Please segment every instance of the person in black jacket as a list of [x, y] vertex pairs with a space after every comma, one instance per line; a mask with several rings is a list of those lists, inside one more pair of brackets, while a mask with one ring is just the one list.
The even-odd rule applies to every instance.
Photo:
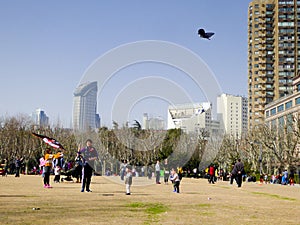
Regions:
[[241, 161], [241, 159], [238, 159], [238, 160], [234, 166], [232, 173], [235, 177], [238, 187], [241, 187], [242, 183], [242, 177], [244, 173], [244, 165]]
[[16, 174], [15, 172], [15, 177], [20, 177], [20, 172], [22, 164], [23, 158], [17, 157], [16, 158], [15, 162]]
[[82, 149], [81, 150], [80, 152], [82, 156], [83, 161], [82, 180], [82, 185], [81, 192], [85, 192], [84, 191], [86, 188], [86, 192], [91, 192], [90, 188], [91, 178], [93, 173], [94, 167], [94, 163], [98, 158], [98, 154], [96, 150], [92, 145], [92, 140], [88, 139], [86, 142], [86, 147]]

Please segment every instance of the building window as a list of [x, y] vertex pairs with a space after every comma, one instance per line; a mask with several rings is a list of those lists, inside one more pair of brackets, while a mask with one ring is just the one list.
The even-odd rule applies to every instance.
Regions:
[[279, 116], [278, 121], [279, 128], [283, 128], [284, 126], [284, 117], [280, 117]]
[[283, 111], [284, 109], [284, 105], [283, 104], [277, 107], [277, 112]]
[[294, 131], [293, 130], [293, 115], [292, 114], [288, 114], [286, 118], [287, 131], [290, 132]]
[[300, 97], [299, 97], [295, 99], [295, 103], [296, 105], [300, 104]]
[[274, 109], [271, 109], [271, 115], [275, 115], [276, 113], [276, 108], [272, 108]]
[[276, 130], [276, 120], [272, 120], [271, 123], [271, 129]]
[[292, 101], [288, 101], [290, 102], [285, 103], [285, 108], [288, 109], [292, 107]]

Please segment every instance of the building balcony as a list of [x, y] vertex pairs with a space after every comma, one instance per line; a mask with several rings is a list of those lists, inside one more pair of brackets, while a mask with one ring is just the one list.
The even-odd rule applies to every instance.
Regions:
[[[274, 82], [274, 80], [266, 80], [266, 82], [264, 83], [269, 84], [273, 84]], [[273, 89], [274, 89], [274, 88], [273, 87]]]
[[274, 89], [273, 85], [272, 87], [265, 87], [265, 90], [268, 91], [273, 91]]
[[267, 33], [260, 32], [259, 33], [258, 37], [263, 38], [267, 37], [266, 34]]

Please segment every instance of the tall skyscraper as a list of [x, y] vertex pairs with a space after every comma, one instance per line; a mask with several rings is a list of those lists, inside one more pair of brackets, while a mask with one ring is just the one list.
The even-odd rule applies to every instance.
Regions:
[[97, 128], [100, 124], [100, 119], [98, 114], [96, 114], [97, 106], [97, 82], [91, 82], [87, 83], [84, 83], [78, 86], [75, 91], [74, 93], [73, 112], [73, 129], [81, 131], [85, 131], [89, 129], [93, 129]]
[[35, 125], [42, 127], [48, 126], [49, 124], [49, 118], [46, 114], [44, 110], [40, 109], [36, 109], [36, 111], [31, 114], [31, 117]]
[[300, 2], [299, 0], [254, 0], [249, 4], [248, 13], [248, 102], [249, 118], [248, 123], [249, 130], [256, 125], [264, 122], [264, 115], [265, 105], [279, 98], [292, 93], [292, 79], [297, 74], [300, 67]]
[[237, 96], [226, 94], [221, 94], [221, 95], [217, 97], [217, 109], [218, 119], [220, 122], [220, 126], [222, 127], [226, 134], [233, 136], [235, 138], [241, 138], [243, 134], [247, 132], [247, 109], [247, 105], [248, 103], [247, 98], [241, 96]]

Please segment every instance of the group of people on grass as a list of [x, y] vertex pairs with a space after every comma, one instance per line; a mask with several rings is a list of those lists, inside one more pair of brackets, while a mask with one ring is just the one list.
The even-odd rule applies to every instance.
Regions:
[[[77, 178], [77, 182], [81, 182], [81, 192], [92, 192], [90, 188], [91, 180], [93, 173], [93, 167], [94, 163], [98, 158], [98, 154], [96, 150], [92, 145], [92, 140], [88, 139], [86, 142], [86, 146], [78, 151], [75, 160], [75, 167], [73, 170], [78, 172], [75, 174], [81, 174]], [[59, 149], [55, 155], [50, 148], [47, 148], [44, 156], [40, 160], [40, 166], [43, 172], [43, 178], [44, 188], [53, 188], [50, 184], [50, 174], [53, 169], [55, 176], [54, 178], [54, 182], [60, 182], [60, 176], [61, 172], [64, 162], [62, 153]], [[132, 167], [125, 161], [121, 168], [121, 179], [125, 180], [126, 190], [126, 195], [130, 195], [130, 188], [132, 184]], [[174, 188], [173, 192], [180, 193], [179, 187], [181, 178], [180, 173], [177, 173], [175, 169], [172, 169], [169, 177], [168, 178], [164, 177], [164, 181], [166, 182], [170, 179], [173, 184]], [[156, 183], [160, 185], [160, 166], [158, 160], [155, 167], [156, 171]], [[168, 174], [166, 170], [164, 174]], [[82, 170], [82, 173], [79, 171]]]
[[[177, 172], [173, 167], [170, 171], [167, 167], [167, 162], [165, 162], [165, 166], [163, 171], [164, 173], [164, 183], [167, 184], [169, 180], [171, 181], [174, 187], [174, 188], [173, 192], [180, 193], [179, 185], [182, 178], [182, 168], [180, 167], [177, 168]], [[129, 195], [130, 193], [130, 187], [132, 183], [132, 178], [134, 175], [132, 167], [128, 165], [127, 160], [125, 160], [121, 163], [120, 170], [120, 177], [122, 181], [125, 180], [126, 188], [126, 194]], [[158, 159], [155, 165], [155, 180], [156, 184], [161, 184], [160, 180], [161, 176], [161, 169], [160, 162]], [[148, 179], [152, 179], [152, 171], [148, 171]]]
[[295, 185], [295, 178], [293, 173], [292, 173], [289, 175], [287, 170], [285, 169], [283, 172], [276, 175], [274, 174], [270, 176], [267, 174], [262, 174], [260, 177], [260, 183], [265, 183], [286, 185]]
[[[240, 186], [241, 188], [243, 177], [245, 174], [244, 165], [241, 161], [241, 159], [238, 159], [236, 163], [233, 166], [230, 175], [229, 174], [230, 180], [230, 184], [232, 185], [234, 180], [235, 180], [239, 188]], [[217, 176], [219, 173], [218, 174], [216, 167], [213, 165], [215, 164], [210, 164], [208, 168], [207, 167], [206, 172], [208, 175], [208, 181], [210, 184], [214, 184], [217, 180]]]
[[[78, 178], [76, 182], [81, 183], [81, 192], [91, 192], [90, 185], [94, 169], [94, 164], [97, 159], [98, 161], [98, 153], [92, 144], [92, 140], [88, 139], [86, 142], [86, 146], [78, 150], [74, 162], [76, 166], [72, 169], [73, 173], [72, 175]], [[54, 182], [60, 182], [60, 176], [64, 166], [63, 153], [59, 150], [54, 154], [50, 148], [46, 148], [45, 155], [40, 160], [40, 167], [42, 171], [44, 188], [53, 188], [50, 184], [50, 173], [54, 170]], [[164, 183], [167, 184], [169, 180], [173, 183], [174, 192], [180, 193], [180, 188], [179, 188], [182, 177], [182, 168], [168, 170], [165, 161], [164, 174]], [[235, 179], [238, 187], [241, 187], [243, 178], [245, 174], [244, 165], [239, 158], [234, 165], [230, 174], [230, 184], [232, 184]], [[131, 166], [127, 164], [126, 160], [121, 164], [120, 177], [125, 182], [126, 188], [126, 195], [130, 195], [130, 188], [132, 184], [133, 170]], [[214, 184], [216, 180], [216, 168], [212, 163], [207, 169], [208, 179], [209, 183]], [[161, 170], [159, 159], [155, 165], [155, 172], [156, 184], [160, 184]], [[280, 184], [291, 184], [295, 182], [290, 178], [289, 180], [286, 169], [280, 179]], [[22, 159], [18, 158], [16, 161], [16, 177], [19, 177], [19, 169]], [[261, 177], [261, 182], [267, 178]], [[275, 178], [272, 175], [272, 181], [273, 183]]]
[[[78, 151], [75, 160], [75, 168], [73, 168], [73, 172], [76, 174], [77, 182], [81, 182], [81, 192], [91, 192], [90, 186], [91, 180], [93, 173], [93, 167], [94, 163], [98, 158], [98, 154], [96, 150], [92, 145], [92, 140], [88, 139], [86, 142], [86, 146]], [[60, 175], [64, 164], [63, 155], [60, 150], [55, 154], [53, 154], [51, 149], [47, 148], [44, 156], [40, 160], [40, 166], [43, 172], [43, 178], [44, 188], [53, 188], [50, 184], [50, 174], [53, 169], [55, 176], [54, 182], [60, 182]]]

